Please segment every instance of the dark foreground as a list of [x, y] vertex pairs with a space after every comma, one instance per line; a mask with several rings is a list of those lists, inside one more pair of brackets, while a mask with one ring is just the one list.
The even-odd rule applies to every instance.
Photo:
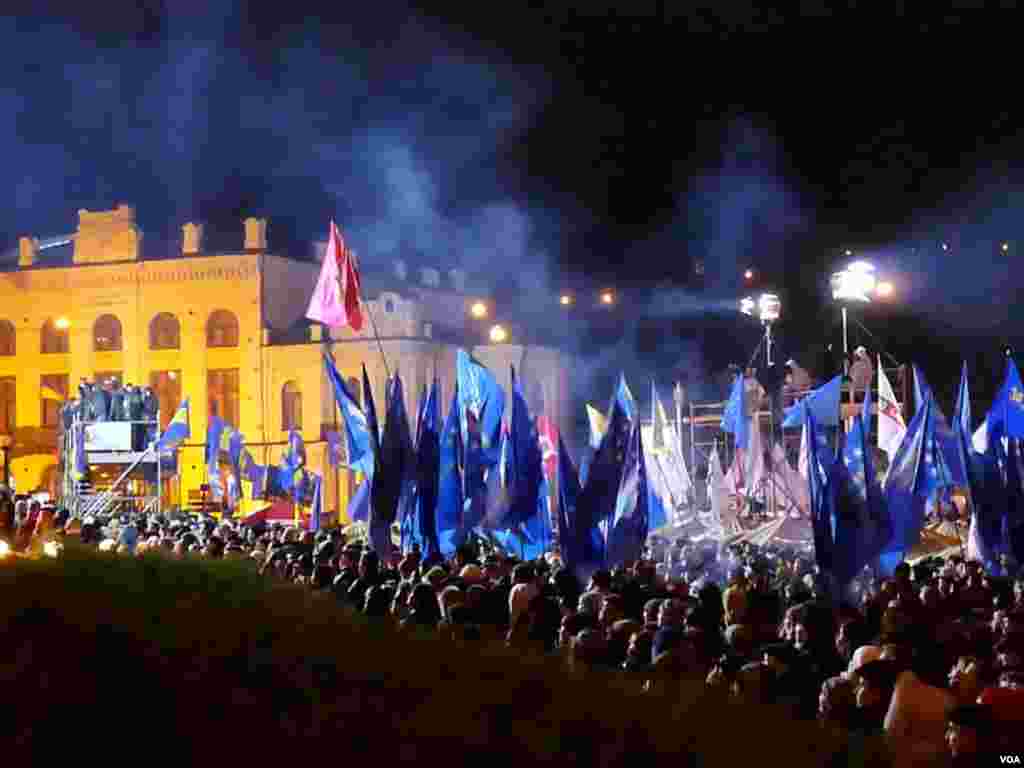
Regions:
[[826, 765], [843, 747], [843, 738], [768, 709], [746, 710], [708, 698], [701, 685], [676, 687], [666, 695], [638, 694], [628, 682], [607, 675], [568, 677], [557, 660], [519, 657], [503, 650], [469, 654], [435, 639], [401, 635], [390, 627], [370, 624], [301, 588], [271, 586], [238, 563], [123, 558], [69, 550], [61, 560], [0, 563], [0, 620], [4, 629], [0, 666], [0, 744], [8, 764], [38, 764], [69, 756], [90, 761], [168, 759], [178, 764], [252, 760], [261, 765], [280, 760], [342, 764], [351, 761], [417, 762], [421, 765], [508, 765], [557, 760], [561, 765], [726, 766], [784, 764], [789, 768]]

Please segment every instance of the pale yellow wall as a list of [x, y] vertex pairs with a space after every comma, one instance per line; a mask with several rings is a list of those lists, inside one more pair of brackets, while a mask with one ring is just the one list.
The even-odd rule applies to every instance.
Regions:
[[[0, 375], [17, 377], [17, 428], [40, 426], [40, 375], [52, 373], [67, 374], [72, 394], [81, 378], [92, 378], [96, 371], [121, 370], [126, 383], [148, 384], [151, 370], [182, 370], [182, 394], [191, 398], [191, 443], [203, 442], [206, 428], [207, 390], [206, 371], [211, 368], [240, 368], [240, 418], [242, 431], [259, 430], [258, 385], [260, 334], [258, 255], [194, 257], [170, 261], [133, 262], [50, 269], [29, 269], [0, 275], [0, 317], [11, 321], [16, 328], [17, 356], [0, 358]], [[233, 311], [239, 322], [239, 347], [235, 349], [206, 349], [206, 321], [215, 308]], [[149, 350], [149, 322], [160, 311], [176, 315], [181, 329], [181, 350]], [[97, 353], [93, 348], [93, 327], [97, 318], [107, 313], [117, 316], [122, 326], [122, 351]], [[66, 317], [70, 322], [68, 355], [41, 354], [41, 328], [48, 318]], [[183, 482], [186, 488], [202, 483], [201, 457], [194, 472], [187, 461]], [[55, 458], [39, 457], [31, 461], [38, 476]], [[19, 472], [19, 487], [34, 486], [39, 479]]]

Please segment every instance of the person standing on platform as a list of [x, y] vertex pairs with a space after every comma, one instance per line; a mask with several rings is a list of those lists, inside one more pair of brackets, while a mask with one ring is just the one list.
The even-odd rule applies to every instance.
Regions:
[[109, 409], [110, 405], [109, 394], [102, 385], [93, 384], [92, 387], [91, 397], [92, 405], [92, 416], [94, 421], [101, 422], [109, 421]]
[[142, 396], [138, 387], [129, 384], [126, 389], [126, 403], [129, 420], [133, 422], [132, 427], [132, 449], [135, 451], [140, 451], [144, 449], [143, 443], [145, 438], [146, 433], [144, 424], [135, 422], [142, 422], [144, 417]]
[[142, 396], [142, 403], [143, 417], [146, 422], [146, 444], [147, 446], [156, 439], [157, 433], [159, 426], [157, 423], [159, 414], [159, 402], [151, 387], [148, 386], [143, 389]]
[[854, 401], [862, 401], [864, 393], [871, 385], [874, 373], [872, 364], [865, 347], [859, 345], [854, 352], [854, 361], [849, 372], [851, 383], [851, 394]]
[[120, 421], [124, 419], [124, 399], [125, 393], [121, 386], [120, 382], [115, 381], [111, 383], [110, 404], [110, 421]]

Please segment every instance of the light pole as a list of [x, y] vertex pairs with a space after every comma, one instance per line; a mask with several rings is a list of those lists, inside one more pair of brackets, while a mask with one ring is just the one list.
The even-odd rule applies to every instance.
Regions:
[[844, 375], [849, 375], [848, 305], [852, 302], [871, 303], [871, 293], [884, 286], [886, 296], [893, 290], [890, 283], [879, 284], [876, 277], [874, 264], [864, 261], [857, 261], [850, 264], [843, 270], [833, 274], [830, 281], [833, 300], [839, 302], [841, 307], [844, 358], [843, 363]]
[[742, 314], [758, 317], [765, 329], [766, 359], [766, 364], [769, 368], [774, 364], [772, 358], [772, 348], [773, 344], [772, 331], [772, 324], [779, 319], [781, 312], [781, 302], [777, 294], [765, 293], [760, 295], [756, 301], [753, 297], [746, 297], [740, 300], [740, 310]]

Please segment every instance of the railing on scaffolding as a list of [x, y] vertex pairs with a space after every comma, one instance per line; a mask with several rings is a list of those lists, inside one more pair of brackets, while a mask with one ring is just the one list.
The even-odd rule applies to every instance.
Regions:
[[[140, 420], [109, 422], [85, 421], [75, 417], [70, 429], [65, 431], [63, 451], [64, 459], [64, 482], [65, 494], [71, 493], [74, 514], [79, 517], [101, 514], [106, 511], [115, 503], [127, 501], [140, 501], [144, 503], [144, 510], [148, 512], [154, 508], [159, 514], [162, 498], [161, 462], [156, 448], [161, 436], [159, 411], [154, 420]], [[82, 498], [81, 490], [82, 480], [76, 477], [76, 469], [70, 458], [75, 455], [74, 444], [77, 438], [77, 431], [84, 429], [89, 425], [115, 423], [145, 428], [154, 438], [140, 451], [95, 450], [90, 453], [113, 454], [121, 453], [134, 457], [130, 464], [106, 490], [87, 499]], [[156, 487], [155, 496], [135, 496], [118, 494], [119, 488], [144, 461], [155, 461]], [[84, 463], [91, 465], [87, 455]]]

